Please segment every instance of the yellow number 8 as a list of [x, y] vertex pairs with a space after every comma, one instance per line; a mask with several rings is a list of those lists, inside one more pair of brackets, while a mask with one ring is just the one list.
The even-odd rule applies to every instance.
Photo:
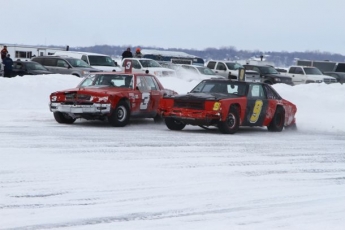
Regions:
[[252, 115], [251, 116], [249, 121], [251, 122], [249, 123], [256, 123], [258, 121], [259, 117], [260, 114], [262, 109], [263, 103], [263, 101], [261, 100], [256, 100], [255, 103]]

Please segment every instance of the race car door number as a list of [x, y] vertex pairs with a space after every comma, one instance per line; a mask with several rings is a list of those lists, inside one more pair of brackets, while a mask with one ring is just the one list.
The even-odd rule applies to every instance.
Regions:
[[143, 93], [142, 94], [142, 102], [140, 104], [140, 109], [143, 110], [147, 109], [150, 98], [150, 93], [145, 92]]

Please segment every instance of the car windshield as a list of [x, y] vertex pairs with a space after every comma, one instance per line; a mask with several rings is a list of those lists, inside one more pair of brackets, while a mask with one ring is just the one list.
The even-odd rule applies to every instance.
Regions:
[[110, 57], [106, 56], [103, 56], [89, 55], [88, 58], [89, 56], [90, 65], [93, 66], [113, 66], [114, 68], [115, 64], [114, 62]]
[[26, 69], [29, 70], [47, 70], [45, 67], [38, 63], [33, 62], [30, 62], [26, 63]]
[[280, 74], [274, 67], [268, 66], [263, 66], [259, 67], [259, 68], [261, 72], [261, 74]]
[[244, 68], [243, 67], [241, 64], [237, 63], [224, 63], [227, 65], [228, 69], [232, 70], [236, 70], [240, 68]]
[[196, 67], [199, 71], [201, 74], [206, 75], [216, 75], [215, 72], [214, 72], [210, 69], [206, 67], [200, 67], [202, 66], [198, 67], [200, 66]]
[[246, 89], [246, 85], [245, 83], [229, 81], [202, 81], [190, 92], [193, 93], [216, 93], [231, 94], [240, 96], [244, 96], [245, 94]]
[[133, 79], [133, 75], [115, 74], [93, 74], [86, 78], [80, 85], [80, 87], [101, 86], [115, 87], [128, 88], [132, 88], [133, 86], [133, 82], [132, 84]]
[[307, 75], [323, 75], [321, 71], [317, 68], [312, 68], [304, 67], [304, 70]]
[[144, 68], [153, 67], [162, 67], [157, 61], [151, 60], [139, 60], [139, 61]]
[[91, 68], [91, 66], [84, 61], [80, 59], [76, 59], [68, 58], [69, 59], [65, 59], [74, 67], [80, 67]]

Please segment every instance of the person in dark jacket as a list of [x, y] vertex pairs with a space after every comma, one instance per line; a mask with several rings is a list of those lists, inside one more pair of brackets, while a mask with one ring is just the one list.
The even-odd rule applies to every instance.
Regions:
[[128, 49], [122, 53], [122, 59], [127, 58], [132, 58], [133, 56], [132, 52], [131, 52], [130, 48], [126, 48]]
[[2, 62], [4, 65], [4, 77], [11, 77], [12, 75], [12, 69], [13, 61], [10, 57], [10, 54], [7, 54], [7, 57], [3, 59], [3, 62]]
[[5, 47], [1, 50], [1, 60], [3, 61], [6, 57], [8, 53], [7, 46], [3, 46]]

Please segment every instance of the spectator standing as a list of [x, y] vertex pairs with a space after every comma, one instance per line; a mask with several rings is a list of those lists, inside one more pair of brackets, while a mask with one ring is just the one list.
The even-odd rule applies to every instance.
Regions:
[[1, 57], [2, 61], [5, 59], [8, 53], [7, 46], [3, 46], [5, 47], [1, 50]]
[[142, 58], [142, 56], [141, 49], [139, 48], [137, 48], [135, 53], [134, 57], [138, 58]]
[[13, 61], [10, 57], [10, 54], [7, 54], [6, 58], [4, 58], [2, 63], [4, 64], [4, 77], [11, 77], [12, 75], [12, 69]]
[[133, 55], [129, 47], [126, 49], [127, 50], [123, 52], [122, 55], [122, 59], [127, 58], [132, 58], [133, 56]]

